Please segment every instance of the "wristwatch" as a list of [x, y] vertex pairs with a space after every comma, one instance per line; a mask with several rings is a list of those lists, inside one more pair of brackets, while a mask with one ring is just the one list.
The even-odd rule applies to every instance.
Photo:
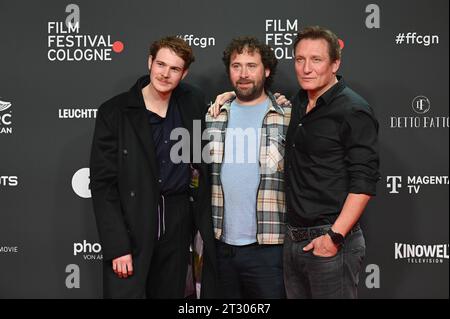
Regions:
[[327, 233], [331, 238], [331, 239], [335, 245], [340, 246], [344, 243], [344, 236], [342, 234], [334, 232], [331, 228], [330, 228]]

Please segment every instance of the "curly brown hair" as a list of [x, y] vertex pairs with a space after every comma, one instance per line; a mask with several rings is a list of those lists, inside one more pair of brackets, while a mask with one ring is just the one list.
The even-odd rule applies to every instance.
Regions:
[[250, 53], [256, 52], [261, 55], [261, 59], [265, 69], [270, 69], [270, 76], [266, 78], [264, 86], [267, 91], [269, 89], [273, 81], [275, 75], [278, 62], [273, 51], [271, 47], [259, 41], [256, 37], [248, 36], [241, 36], [233, 39], [226, 48], [223, 53], [222, 59], [225, 65], [227, 74], [229, 75], [229, 68], [231, 57], [234, 53], [242, 54], [244, 50]]
[[155, 58], [158, 52], [162, 48], [168, 48], [175, 52], [179, 57], [183, 59], [185, 63], [184, 68], [185, 70], [189, 68], [190, 64], [195, 61], [195, 57], [194, 57], [192, 48], [182, 39], [178, 37], [174, 36], [167, 36], [153, 42], [150, 46], [150, 55]]

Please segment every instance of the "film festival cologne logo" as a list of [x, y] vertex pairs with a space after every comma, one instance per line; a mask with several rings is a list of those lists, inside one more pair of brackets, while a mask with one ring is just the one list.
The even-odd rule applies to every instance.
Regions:
[[12, 103], [3, 99], [0, 96], [0, 135], [10, 135], [13, 133], [12, 122]]
[[294, 55], [292, 47], [299, 29], [299, 24], [297, 19], [292, 20], [288, 19], [265, 19], [265, 43], [272, 48], [277, 59], [293, 60]]
[[70, 4], [66, 6], [65, 12], [69, 14], [67, 15], [65, 21], [48, 21], [47, 26], [48, 33], [47, 42], [48, 48], [47, 57], [50, 62], [63, 62], [98, 61], [112, 61], [113, 57], [113, 51], [116, 53], [121, 53], [125, 47], [122, 41], [112, 41], [111, 35], [87, 34], [81, 33], [80, 10], [79, 6], [75, 4]]
[[[291, 60], [295, 58], [295, 54], [293, 47], [295, 40], [299, 31], [299, 23], [298, 19], [270, 19], [265, 19], [265, 43], [273, 49], [275, 56], [278, 60]], [[344, 47], [344, 42], [342, 39], [338, 39], [341, 49], [345, 48]]]

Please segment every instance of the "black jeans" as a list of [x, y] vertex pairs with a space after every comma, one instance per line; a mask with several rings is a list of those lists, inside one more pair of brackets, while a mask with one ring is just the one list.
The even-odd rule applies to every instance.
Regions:
[[283, 280], [283, 250], [282, 245], [261, 245], [255, 244], [243, 246], [236, 246], [230, 245], [216, 240], [218, 262], [219, 278], [221, 298], [269, 299], [276, 299], [285, 298], [285, 290]]
[[285, 238], [284, 251], [284, 277], [286, 288], [287, 298], [310, 299], [310, 298], [327, 299], [352, 299], [357, 298], [357, 287], [359, 279], [359, 274], [365, 254], [365, 242], [362, 230], [359, 230], [346, 236], [344, 244], [335, 256], [331, 257], [320, 257], [313, 255], [312, 250], [304, 253], [303, 248], [312, 240], [295, 241], [287, 234]]

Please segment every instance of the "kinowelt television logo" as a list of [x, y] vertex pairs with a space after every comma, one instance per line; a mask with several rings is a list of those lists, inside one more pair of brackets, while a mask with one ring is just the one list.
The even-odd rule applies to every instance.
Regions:
[[409, 263], [420, 264], [442, 264], [446, 260], [448, 261], [449, 257], [448, 252], [449, 248], [449, 244], [436, 244], [432, 245], [428, 244], [420, 244], [398, 243], [394, 243], [395, 247], [394, 254], [395, 260], [405, 260]]

